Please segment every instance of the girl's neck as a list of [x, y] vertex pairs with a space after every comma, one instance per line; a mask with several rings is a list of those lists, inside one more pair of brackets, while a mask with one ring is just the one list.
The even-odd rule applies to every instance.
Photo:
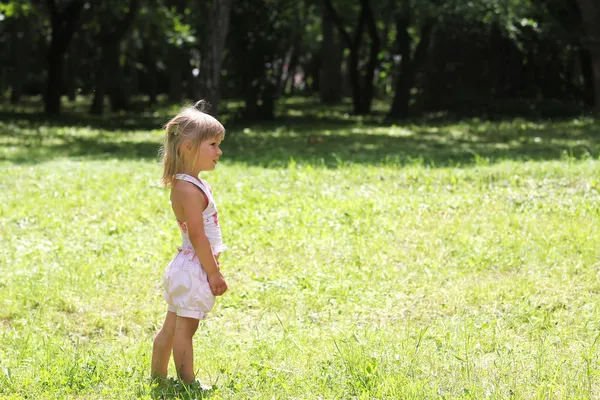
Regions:
[[181, 172], [184, 174], [189, 175], [196, 178], [199, 178], [199, 175], [200, 171], [195, 171], [185, 170]]

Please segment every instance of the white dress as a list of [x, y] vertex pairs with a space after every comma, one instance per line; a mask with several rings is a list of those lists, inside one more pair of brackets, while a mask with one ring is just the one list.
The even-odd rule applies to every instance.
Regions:
[[[177, 221], [182, 235], [182, 245], [178, 249], [178, 253], [169, 264], [163, 276], [164, 296], [168, 304], [168, 310], [175, 313], [179, 316], [198, 319], [205, 319], [208, 313], [214, 307], [215, 297], [212, 293], [207, 279], [207, 275], [196, 254], [188, 235], [187, 225], [185, 221]], [[213, 254], [217, 254], [227, 249], [223, 242], [218, 220], [218, 213], [210, 187], [207, 183], [187, 174], [177, 174], [175, 178], [193, 183], [204, 193], [208, 201], [208, 205], [203, 212], [204, 230], [212, 249]]]

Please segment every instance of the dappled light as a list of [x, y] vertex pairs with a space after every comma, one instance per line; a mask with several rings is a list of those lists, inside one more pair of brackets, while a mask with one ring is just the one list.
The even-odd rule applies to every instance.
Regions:
[[[392, 124], [376, 117], [367, 118], [307, 109], [298, 112], [300, 116], [290, 117], [297, 109], [298, 103], [291, 100], [281, 112], [282, 116], [273, 122], [251, 123], [225, 117], [227, 133], [223, 148], [227, 155], [227, 162], [268, 167], [284, 167], [293, 159], [296, 163], [334, 168], [341, 164], [402, 165], [421, 163], [434, 167], [472, 164], [482, 160], [492, 163], [504, 160], [557, 160], [565, 157], [580, 158], [596, 158], [600, 152], [600, 126], [594, 119], [584, 117], [553, 120], [531, 120], [516, 118], [508, 120], [488, 121], [477, 119], [431, 121], [424, 119]], [[161, 128], [171, 108], [148, 115], [128, 115], [100, 118], [63, 117], [55, 120], [47, 120], [30, 113], [14, 114], [5, 113], [0, 124], [0, 159], [20, 163], [37, 163], [63, 157], [76, 157], [80, 159], [156, 159], [158, 147], [162, 138]]]

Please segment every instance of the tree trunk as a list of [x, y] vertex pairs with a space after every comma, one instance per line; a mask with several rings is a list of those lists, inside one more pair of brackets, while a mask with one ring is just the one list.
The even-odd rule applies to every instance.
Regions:
[[363, 13], [361, 12], [360, 18], [355, 39], [350, 43], [348, 59], [348, 71], [350, 84], [352, 93], [353, 105], [353, 110], [354, 114], [361, 114], [362, 92], [360, 80], [359, 61], [359, 54], [362, 35], [364, 18], [363, 17]]
[[587, 37], [584, 42], [589, 52], [593, 82], [594, 110], [596, 113], [600, 113], [600, 24], [597, 23], [600, 16], [600, 6], [595, 0], [577, 0], [577, 4], [579, 8], [583, 24]]
[[105, 96], [108, 91], [108, 79], [113, 76], [114, 71], [110, 70], [113, 64], [113, 58], [117, 56], [118, 53], [114, 43], [103, 43], [100, 48], [100, 60], [97, 61], [95, 77], [95, 87], [93, 100], [90, 113], [96, 115], [102, 115], [104, 112], [104, 102]]
[[600, 44], [595, 44], [590, 50], [590, 54], [592, 62], [593, 80], [594, 104], [593, 108], [596, 113], [600, 114]]
[[45, 97], [45, 113], [52, 115], [56, 115], [60, 114], [61, 108], [61, 98], [64, 58], [64, 52], [60, 49], [65, 45], [65, 40], [60, 41], [53, 39], [47, 56], [48, 66], [47, 83]]
[[340, 102], [342, 97], [342, 73], [341, 69], [342, 57], [342, 49], [340, 44], [336, 37], [333, 23], [323, 6], [322, 17], [322, 32], [323, 36], [322, 55], [322, 60], [320, 72], [320, 82], [319, 89], [321, 101], [326, 104], [335, 104]]
[[311, 94], [319, 91], [320, 85], [320, 73], [322, 61], [321, 56], [322, 55], [317, 53], [304, 65], [303, 69], [305, 72], [305, 90]]
[[101, 46], [101, 58], [96, 73], [95, 89], [93, 102], [90, 111], [91, 114], [100, 115], [104, 114], [104, 103], [105, 97], [108, 93], [111, 111], [129, 110], [129, 100], [125, 86], [123, 74], [123, 69], [120, 65], [120, 42], [109, 41]]
[[201, 92], [198, 94], [209, 103], [211, 107], [208, 112], [217, 117], [219, 112], [220, 90], [220, 81], [221, 67], [223, 56], [223, 51], [229, 26], [230, 13], [233, 0], [213, 0], [206, 35], [208, 39], [205, 50], [203, 53], [200, 76], [201, 80]]
[[592, 59], [589, 50], [585, 48], [581, 48], [579, 53], [579, 57], [581, 68], [581, 72], [583, 80], [582, 96], [585, 104], [593, 107], [594, 101], [594, 93], [593, 84], [594, 76], [593, 78]]
[[360, 81], [359, 60], [359, 52], [365, 24], [365, 7], [362, 5], [358, 19], [357, 28], [353, 39], [345, 29], [344, 25], [332, 5], [331, 0], [325, 0], [325, 5], [328, 15], [332, 20], [338, 29], [346, 44], [349, 49], [348, 62], [348, 71], [350, 83], [352, 91], [353, 107], [354, 114], [363, 114], [362, 90]]
[[125, 59], [129, 61], [123, 69], [123, 73], [127, 78], [127, 97], [129, 106], [131, 102], [131, 96], [133, 93], [137, 94], [141, 93], [139, 81], [139, 76], [140, 74], [136, 63], [140, 60], [140, 49], [137, 48], [137, 41], [131, 36], [125, 40], [125, 46], [127, 57]]
[[47, 114], [56, 115], [60, 114], [61, 107], [60, 100], [63, 83], [62, 75], [63, 73], [64, 57], [76, 28], [77, 22], [84, 4], [83, 0], [73, 0], [65, 6], [62, 11], [58, 11], [54, 0], [47, 0], [48, 7], [50, 12], [52, 30], [50, 47], [47, 56], [48, 65], [47, 86], [44, 100], [45, 104], [45, 111]]
[[77, 82], [76, 78], [78, 74], [79, 60], [79, 56], [80, 38], [75, 36], [71, 42], [70, 49], [67, 61], [66, 75], [68, 78], [65, 84], [65, 90], [66, 94], [71, 102], [75, 101], [76, 97], [76, 86]]
[[19, 18], [11, 25], [13, 38], [11, 42], [12, 46], [12, 72], [10, 82], [11, 92], [10, 100], [11, 104], [19, 104], [23, 90], [23, 86], [26, 73], [26, 62], [29, 52], [30, 45], [27, 41], [26, 37], [26, 33], [29, 29], [28, 18]]
[[128, 10], [124, 17], [119, 20], [111, 21], [108, 29], [100, 33], [97, 38], [100, 51], [100, 66], [97, 71], [97, 76], [94, 98], [90, 113], [95, 114], [102, 114], [104, 110], [104, 100], [105, 94], [109, 93], [112, 110], [127, 110], [129, 107], [129, 100], [124, 81], [123, 70], [120, 65], [120, 48], [121, 42], [129, 29], [132, 25], [138, 10], [140, 0], [130, 0]]
[[[156, 61], [157, 59], [156, 52], [153, 45], [154, 41], [150, 41], [146, 44], [145, 51], [147, 55], [148, 65], [147, 88], [147, 92], [149, 96], [149, 102], [150, 106], [154, 106], [157, 102], [158, 91], [157, 78], [157, 66]], [[178, 80], [181, 86], [181, 79]], [[175, 71], [169, 71], [170, 74]]]
[[285, 67], [285, 75], [282, 79], [282, 82], [280, 87], [279, 94], [288, 93], [292, 94], [294, 89], [294, 85], [296, 70], [298, 63], [298, 55], [295, 51], [294, 54], [289, 61]]
[[414, 72], [411, 53], [412, 39], [408, 31], [409, 25], [409, 19], [405, 16], [398, 18], [396, 22], [396, 38], [397, 48], [400, 54], [400, 62], [398, 66], [395, 79], [396, 81], [394, 98], [388, 116], [391, 118], [404, 118], [408, 117], [409, 110], [410, 92], [412, 84], [412, 79]]
[[348, 64], [349, 82], [351, 87], [353, 103], [353, 110], [354, 114], [360, 114], [361, 108], [361, 87], [360, 83], [359, 62], [358, 48], [351, 48], [348, 58]]
[[408, 31], [410, 23], [409, 17], [406, 14], [397, 18], [396, 25], [396, 35], [397, 45], [401, 56], [401, 60], [396, 73], [396, 81], [394, 98], [388, 116], [390, 118], [406, 118], [409, 114], [410, 92], [414, 85], [417, 72], [423, 63], [425, 59], [430, 44], [433, 31], [433, 27], [432, 23], [428, 23], [420, 29], [420, 40], [413, 54], [411, 53], [412, 43], [412, 39]]
[[380, 43], [377, 26], [369, 0], [361, 0], [361, 4], [364, 11], [364, 18], [367, 25], [369, 35], [371, 39], [370, 54], [366, 73], [364, 77], [363, 93], [361, 107], [361, 114], [368, 114], [371, 110], [371, 106], [374, 95], [374, 76], [378, 63], [378, 56], [380, 48]]
[[296, 48], [293, 44], [287, 51], [283, 61], [278, 79], [278, 96], [285, 92], [290, 76], [292, 72], [292, 67], [296, 64], [297, 54]]
[[[189, 68], [189, 55], [180, 48], [173, 44], [170, 44], [167, 49], [168, 55], [167, 68], [168, 66], [168, 99], [169, 103], [179, 104], [182, 100], [184, 96], [184, 83], [186, 80], [186, 73]], [[183, 15], [185, 11], [185, 5], [187, 1], [181, 0], [170, 0], [166, 2], [170, 7], [174, 7], [179, 15]]]
[[111, 109], [111, 111], [126, 111], [130, 109], [129, 92], [124, 73], [124, 69], [120, 62], [121, 48], [121, 41], [118, 41], [111, 50], [110, 57], [108, 61], [110, 63], [109, 71], [110, 73], [108, 81], [108, 92]]
[[187, 59], [187, 57], [182, 50], [174, 45], [171, 45], [168, 50], [169, 58], [168, 65], [169, 63], [168, 84], [168, 99], [170, 103], [180, 103], [183, 97], [184, 63]]
[[289, 85], [289, 95], [293, 96], [295, 92], [296, 88], [296, 76], [298, 72], [298, 63], [296, 59], [296, 62], [290, 67], [289, 82], [288, 87]]

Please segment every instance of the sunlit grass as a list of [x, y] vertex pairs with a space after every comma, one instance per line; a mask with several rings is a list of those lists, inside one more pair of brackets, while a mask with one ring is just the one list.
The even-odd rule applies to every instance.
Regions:
[[[597, 124], [591, 120], [542, 123], [538, 121], [423, 123], [389, 126], [350, 118], [350, 122], [305, 123], [238, 125], [228, 132], [219, 169], [207, 176], [216, 193], [225, 239], [230, 248], [221, 261], [230, 289], [200, 328], [194, 343], [198, 379], [214, 386], [209, 398], [519, 398], [597, 398], [600, 388], [600, 305], [600, 193]], [[163, 269], [174, 254], [179, 240], [166, 192], [156, 184], [161, 173], [156, 154], [161, 137], [159, 129], [120, 129], [14, 120], [1, 122], [12, 134], [0, 137], [0, 306], [0, 398], [193, 398], [202, 395], [171, 381], [161, 387], [148, 381], [151, 343], [166, 311], [160, 288]], [[513, 147], [507, 153], [493, 147], [503, 143]], [[461, 139], [472, 147], [461, 149]]]

